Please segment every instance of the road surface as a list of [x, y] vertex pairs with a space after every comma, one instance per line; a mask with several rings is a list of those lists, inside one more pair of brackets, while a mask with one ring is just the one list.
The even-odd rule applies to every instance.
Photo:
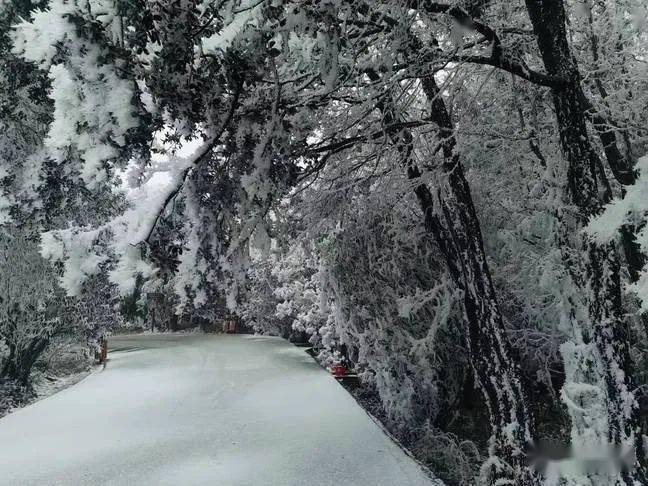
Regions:
[[402, 452], [335, 381], [302, 350], [277, 338], [229, 335], [182, 335], [174, 334], [113, 337], [107, 367], [68, 389], [0, 419], [0, 484], [14, 486], [41, 485], [308, 486], [428, 486], [441, 483], [429, 480], [417, 464]]

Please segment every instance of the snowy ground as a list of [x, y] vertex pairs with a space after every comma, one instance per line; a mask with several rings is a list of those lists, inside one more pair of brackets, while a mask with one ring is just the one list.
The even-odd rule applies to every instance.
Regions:
[[0, 419], [0, 485], [137, 485], [300, 486], [304, 485], [367, 486], [428, 486], [433, 484], [415, 462], [401, 451], [338, 384], [305, 353], [280, 339], [249, 336], [158, 335], [113, 337], [107, 368], [61, 392]]

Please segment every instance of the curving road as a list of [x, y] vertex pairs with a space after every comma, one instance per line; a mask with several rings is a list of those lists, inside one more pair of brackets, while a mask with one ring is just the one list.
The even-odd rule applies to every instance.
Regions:
[[108, 366], [68, 389], [0, 419], [0, 485], [85, 485], [342, 486], [426, 486], [442, 484], [432, 480], [380, 430], [337, 382], [301, 350], [277, 338], [217, 335], [138, 335], [111, 338]]

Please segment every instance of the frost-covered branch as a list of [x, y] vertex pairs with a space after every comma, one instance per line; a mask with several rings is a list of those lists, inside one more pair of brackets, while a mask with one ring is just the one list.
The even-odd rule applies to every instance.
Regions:
[[237, 86], [230, 101], [229, 108], [220, 126], [216, 129], [214, 134], [191, 156], [185, 161], [183, 161], [181, 170], [173, 178], [170, 189], [159, 207], [154, 213], [155, 215], [145, 236], [142, 241], [148, 243], [160, 218], [165, 211], [171, 201], [177, 197], [190, 174], [192, 170], [211, 154], [212, 150], [220, 143], [221, 137], [228, 127], [235, 113], [242, 88], [241, 86]]

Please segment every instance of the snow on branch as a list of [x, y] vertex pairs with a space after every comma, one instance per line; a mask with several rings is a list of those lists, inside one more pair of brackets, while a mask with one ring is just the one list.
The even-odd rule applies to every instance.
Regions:
[[[648, 155], [640, 158], [636, 166], [638, 173], [637, 181], [632, 185], [625, 186], [626, 192], [623, 198], [617, 199], [608, 204], [601, 214], [591, 219], [585, 230], [596, 242], [603, 243], [615, 239], [624, 225], [632, 225], [639, 228], [635, 235], [637, 243], [644, 254], [648, 252], [648, 202], [646, 195], [648, 191]], [[638, 281], [630, 285], [628, 289], [638, 295], [642, 302], [642, 311], [648, 311], [648, 273], [645, 268], [640, 273]]]
[[70, 295], [77, 295], [81, 293], [83, 283], [88, 277], [99, 272], [100, 265], [107, 260], [106, 253], [114, 254], [116, 263], [109, 273], [110, 280], [117, 285], [123, 296], [134, 291], [137, 276], [148, 277], [155, 273], [154, 267], [143, 260], [141, 244], [148, 242], [160, 218], [169, 204], [180, 192], [192, 169], [208, 156], [219, 141], [234, 113], [238, 97], [238, 90], [233, 96], [228, 112], [219, 129], [191, 155], [185, 158], [175, 157], [169, 161], [170, 182], [165, 186], [145, 184], [131, 191], [127, 196], [129, 207], [124, 213], [98, 228], [71, 228], [43, 233], [41, 252], [43, 257], [57, 261], [64, 261], [64, 273], [61, 279], [61, 284]]
[[[615, 238], [623, 225], [628, 224], [635, 224], [643, 222], [648, 214], [648, 200], [645, 196], [648, 192], [648, 155], [639, 159], [636, 168], [639, 173], [636, 183], [626, 187], [626, 193], [624, 197], [613, 201], [607, 205], [601, 214], [591, 219], [586, 229], [587, 233], [602, 243], [609, 241]], [[646, 245], [643, 249], [648, 249], [648, 234], [644, 234], [644, 241]]]
[[232, 11], [230, 17], [223, 28], [218, 33], [202, 39], [202, 47], [205, 54], [213, 54], [219, 51], [224, 51], [231, 47], [238, 36], [250, 25], [258, 27], [260, 14], [262, 10], [264, 1], [261, 1], [250, 7]]
[[110, 51], [113, 47], [108, 39], [91, 38], [77, 30], [77, 19], [83, 19], [94, 23], [101, 15], [103, 23], [114, 20], [116, 6], [106, 3], [105, 8], [112, 11], [95, 14], [74, 3], [57, 0], [50, 3], [47, 10], [36, 10], [30, 21], [23, 21], [16, 26], [13, 35], [14, 53], [48, 71], [51, 82], [50, 98], [54, 101], [53, 118], [45, 144], [52, 157], [59, 162], [70, 160], [71, 151], [77, 153], [80, 160], [77, 170], [84, 183], [90, 188], [107, 180], [122, 148], [126, 146], [128, 133], [140, 124], [133, 105], [134, 90], [131, 82], [119, 75], [120, 59], [111, 59]]

